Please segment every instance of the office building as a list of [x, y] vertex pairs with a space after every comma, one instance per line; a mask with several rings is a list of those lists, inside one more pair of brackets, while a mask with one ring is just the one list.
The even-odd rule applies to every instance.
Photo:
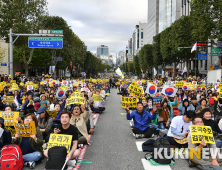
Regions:
[[98, 46], [97, 49], [97, 58], [101, 59], [102, 54], [103, 56], [107, 56], [108, 59], [109, 55], [109, 47], [104, 45], [100, 45], [102, 46]]
[[147, 42], [148, 44], [152, 44], [153, 42], [153, 36], [154, 36], [159, 33], [159, 0], [148, 0], [148, 14], [147, 21], [148, 25], [147, 34], [148, 37]]

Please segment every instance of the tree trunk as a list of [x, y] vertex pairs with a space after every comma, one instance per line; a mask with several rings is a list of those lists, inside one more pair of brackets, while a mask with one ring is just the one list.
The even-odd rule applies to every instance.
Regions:
[[189, 60], [187, 58], [187, 79], [189, 76], [190, 64]]
[[175, 80], [176, 74], [177, 61], [176, 63], [175, 61], [174, 66], [174, 71], [173, 76], [173, 80]]
[[27, 64], [25, 64], [25, 76], [26, 78], [30, 75], [28, 75], [29, 65]]
[[219, 57], [219, 68], [221, 68], [221, 56], [217, 56]]

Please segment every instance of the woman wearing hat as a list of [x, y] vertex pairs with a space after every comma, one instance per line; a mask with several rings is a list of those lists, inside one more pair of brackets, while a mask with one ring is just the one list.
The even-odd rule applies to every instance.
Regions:
[[36, 114], [39, 114], [38, 121], [38, 127], [39, 127], [41, 132], [42, 132], [44, 140], [45, 140], [45, 142], [46, 144], [49, 140], [50, 134], [52, 130], [53, 120], [49, 115], [47, 111], [46, 113], [46, 109], [44, 107], [40, 107], [37, 112]]
[[[11, 132], [5, 128], [3, 127], [5, 127], [4, 124], [4, 120], [1, 116], [0, 118], [0, 135], [1, 133], [0, 138], [0, 149], [4, 146], [10, 144], [11, 144], [11, 140], [12, 140], [11, 136]], [[2, 130], [3, 132], [1, 135]]]
[[47, 99], [46, 101], [46, 96], [47, 95], [43, 94], [40, 96], [41, 101], [40, 102], [40, 107], [43, 107], [47, 109], [49, 104], [48, 103]]
[[83, 104], [82, 103], [81, 108], [79, 105], [75, 105], [72, 111], [72, 116], [70, 121], [70, 125], [71, 124], [77, 127], [78, 131], [78, 144], [83, 144], [87, 142], [88, 140], [88, 134], [87, 129], [86, 122], [88, 119], [89, 115], [88, 104], [86, 100], [85, 105]]

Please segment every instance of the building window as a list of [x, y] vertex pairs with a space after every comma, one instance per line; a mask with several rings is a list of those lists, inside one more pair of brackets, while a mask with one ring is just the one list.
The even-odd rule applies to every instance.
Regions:
[[141, 32], [141, 39], [143, 39], [143, 32]]

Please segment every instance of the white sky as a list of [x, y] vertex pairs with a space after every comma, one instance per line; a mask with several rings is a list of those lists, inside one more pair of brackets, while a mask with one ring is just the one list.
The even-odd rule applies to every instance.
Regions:
[[[129, 38], [131, 38], [136, 25], [140, 22], [147, 22], [147, 6], [148, 0], [48, 0], [48, 4], [49, 14], [53, 16], [59, 16], [64, 18], [72, 29], [74, 33], [78, 35], [81, 40], [85, 42], [88, 51], [95, 53], [97, 46], [104, 45], [109, 46], [109, 50], [112, 51], [118, 52], [126, 48]], [[114, 56], [115, 56], [115, 53], [110, 53]]]

